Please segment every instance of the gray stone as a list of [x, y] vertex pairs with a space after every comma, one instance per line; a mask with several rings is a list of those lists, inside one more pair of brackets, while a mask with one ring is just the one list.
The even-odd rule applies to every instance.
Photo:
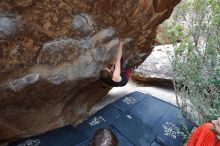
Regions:
[[109, 27], [109, 28], [104, 29], [100, 31], [95, 35], [93, 36], [93, 40], [96, 40], [96, 45], [98, 43], [99, 44], [104, 43], [111, 40], [112, 39], [116, 36], [117, 36], [117, 32], [116, 31], [113, 27]]
[[107, 51], [107, 50], [103, 45], [99, 45], [94, 49], [92, 50], [92, 54], [95, 61], [100, 61], [104, 62], [106, 58], [105, 55]]
[[63, 74], [59, 74], [48, 78], [47, 80], [52, 83], [56, 85], [58, 85], [64, 82], [65, 80], [65, 76]]
[[42, 49], [37, 60], [38, 64], [56, 65], [57, 65], [63, 62], [72, 61], [76, 59], [79, 55], [80, 50], [81, 51], [79, 47], [81, 46], [80, 41], [69, 38], [63, 38], [61, 39], [52, 41], [44, 44]]
[[15, 92], [20, 90], [30, 85], [35, 83], [40, 80], [40, 75], [38, 74], [29, 74], [24, 77], [19, 79], [13, 80], [10, 81], [7, 85], [7, 87], [11, 89]]
[[16, 30], [16, 21], [14, 17], [7, 17], [2, 14], [0, 16], [0, 39], [6, 39], [14, 34], [15, 34]]
[[74, 28], [74, 29], [87, 34], [91, 33], [94, 29], [92, 17], [87, 14], [81, 13], [83, 14], [76, 15], [74, 19], [73, 20], [72, 24]]
[[[158, 46], [154, 48], [150, 56], [135, 70], [132, 76], [134, 78], [138, 80], [145, 81], [154, 82], [158, 81], [158, 82], [166, 80], [172, 80], [173, 76], [173, 71], [171, 62], [173, 53], [174, 53], [174, 49], [172, 45], [161, 45], [163, 46]], [[140, 55], [142, 55], [141, 53]]]

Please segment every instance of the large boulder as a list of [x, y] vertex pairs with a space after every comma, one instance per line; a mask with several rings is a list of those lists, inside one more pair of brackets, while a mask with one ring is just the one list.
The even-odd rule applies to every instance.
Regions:
[[40, 133], [72, 123], [77, 124], [87, 117], [90, 109], [94, 104], [111, 89], [105, 86], [98, 80], [100, 71], [105, 66], [110, 63], [115, 54], [118, 43], [120, 38], [125, 38], [126, 40], [123, 56], [126, 60], [124, 65], [133, 67], [139, 65], [150, 54], [156, 35], [157, 26], [171, 15], [173, 9], [180, 0], [74, 0], [0, 0], [0, 114], [0, 141], [5, 141]]
[[172, 61], [174, 54], [174, 49], [173, 45], [162, 45], [160, 46], [156, 46], [152, 51], [152, 52], [147, 58], [138, 68], [133, 71], [132, 78], [136, 80], [145, 82], [149, 84], [159, 85], [172, 86], [172, 82], [174, 74], [174, 72], [172, 66]]

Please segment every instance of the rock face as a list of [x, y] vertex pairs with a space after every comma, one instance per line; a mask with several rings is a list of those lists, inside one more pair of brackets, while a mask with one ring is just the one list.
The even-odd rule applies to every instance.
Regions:
[[0, 3], [0, 114], [0, 142], [44, 132], [48, 130], [72, 123], [77, 124], [88, 116], [88, 112], [93, 105], [111, 89], [108, 87], [103, 87], [102, 83], [98, 80], [100, 71], [104, 67], [110, 63], [116, 52], [116, 49], [120, 38], [126, 38], [123, 56], [126, 60], [124, 66], [136, 66], [143, 62], [150, 53], [155, 40], [157, 26], [170, 16], [174, 7], [181, 0], [78, 0], [2, 0]]
[[137, 69], [135, 69], [132, 75], [132, 77], [133, 79], [146, 82], [150, 84], [172, 85], [173, 71], [171, 61], [172, 63], [172, 58], [174, 54], [174, 47], [171, 45], [160, 45], [162, 46], [158, 46], [153, 49], [151, 54], [147, 58]]

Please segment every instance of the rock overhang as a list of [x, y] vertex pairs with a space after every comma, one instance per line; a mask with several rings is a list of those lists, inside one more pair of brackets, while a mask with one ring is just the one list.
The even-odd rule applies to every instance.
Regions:
[[151, 0], [147, 1], [139, 0], [111, 0], [107, 1], [99, 0], [68, 0], [64, 1], [42, 0], [20, 0], [16, 1], [10, 0], [0, 2], [0, 102], [0, 112], [3, 113], [0, 118], [0, 140], [11, 140], [11, 139], [44, 132], [48, 130], [72, 123], [76, 124], [87, 117], [87, 113], [92, 106], [109, 91], [110, 87], [103, 87], [102, 83], [98, 80], [100, 70], [109, 63], [114, 56], [120, 38], [125, 38], [126, 42], [122, 58], [126, 58], [125, 65], [134, 67], [143, 62], [150, 53], [152, 49], [156, 35], [156, 30], [158, 25], [171, 15], [174, 6], [181, 0]]

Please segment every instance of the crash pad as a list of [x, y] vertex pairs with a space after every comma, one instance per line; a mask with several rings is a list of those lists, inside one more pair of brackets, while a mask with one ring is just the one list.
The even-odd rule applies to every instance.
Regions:
[[9, 144], [9, 146], [89, 146], [91, 140], [93, 136], [96, 131], [102, 128], [110, 128], [119, 140], [119, 146], [178, 146], [182, 145], [185, 141], [185, 132], [190, 132], [195, 125], [188, 119], [184, 118], [180, 110], [175, 106], [171, 104], [161, 100], [148, 94], [136, 91], [126, 95], [120, 98], [116, 101], [108, 105], [97, 112], [79, 125], [75, 127], [71, 125], [50, 131], [43, 134], [38, 135], [18, 140]]

